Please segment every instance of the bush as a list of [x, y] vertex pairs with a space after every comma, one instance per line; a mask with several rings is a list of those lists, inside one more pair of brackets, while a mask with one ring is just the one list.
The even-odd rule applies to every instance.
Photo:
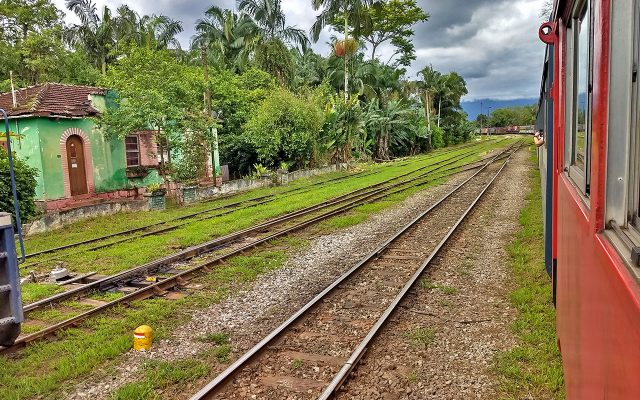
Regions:
[[[29, 166], [23, 161], [14, 156], [13, 158], [18, 199], [20, 204], [20, 211], [23, 222], [37, 214], [35, 203], [35, 195], [37, 171]], [[13, 198], [11, 188], [9, 164], [8, 154], [5, 150], [0, 148], [0, 211], [12, 214], [15, 218]]]
[[263, 102], [245, 126], [245, 132], [248, 139], [253, 145], [258, 155], [259, 160], [269, 167], [275, 168], [283, 161], [293, 161], [298, 168], [304, 167], [311, 156], [313, 145], [323, 124], [323, 116], [321, 110], [311, 102], [306, 99], [300, 98], [285, 90], [277, 90]]

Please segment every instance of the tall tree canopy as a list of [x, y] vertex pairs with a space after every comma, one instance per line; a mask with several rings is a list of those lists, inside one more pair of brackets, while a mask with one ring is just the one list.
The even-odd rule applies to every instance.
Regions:
[[370, 46], [372, 60], [376, 58], [376, 53], [380, 45], [389, 42], [395, 50], [388, 62], [395, 60], [397, 65], [408, 66], [415, 58], [415, 49], [411, 39], [414, 34], [412, 27], [417, 23], [427, 21], [430, 16], [417, 5], [415, 0], [389, 0], [377, 3], [367, 9], [371, 23], [371, 28], [364, 33], [362, 37]]

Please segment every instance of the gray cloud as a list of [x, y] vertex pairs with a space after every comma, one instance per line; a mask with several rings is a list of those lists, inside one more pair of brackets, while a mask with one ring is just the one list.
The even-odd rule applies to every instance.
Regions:
[[[507, 99], [537, 96], [544, 48], [537, 38], [538, 15], [544, 0], [418, 0], [419, 4], [431, 15], [430, 20], [415, 27], [416, 34], [413, 41], [417, 50], [417, 59], [406, 74], [410, 77], [429, 63], [442, 72], [457, 71], [468, 81], [469, 93], [465, 100], [484, 98]], [[184, 47], [189, 45], [195, 22], [212, 3], [227, 8], [234, 8], [235, 0], [218, 0], [211, 2], [195, 0], [139, 0], [127, 2], [131, 7], [142, 14], [163, 14], [182, 21], [185, 29], [179, 38]], [[282, 0], [289, 24], [308, 30], [314, 22], [316, 13], [312, 8], [310, 0]], [[331, 51], [326, 44], [331, 33], [326, 29], [314, 49], [322, 54], [326, 55]], [[382, 47], [379, 54], [384, 61], [393, 53], [389, 47]], [[124, 1], [95, 0], [100, 5], [107, 4], [115, 8]], [[67, 21], [78, 22], [73, 15], [67, 11]], [[64, 0], [54, 0], [55, 4], [64, 10]]]

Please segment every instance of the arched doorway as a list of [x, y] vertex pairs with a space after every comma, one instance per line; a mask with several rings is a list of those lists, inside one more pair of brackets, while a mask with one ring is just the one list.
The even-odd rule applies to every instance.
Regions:
[[72, 135], [67, 138], [66, 145], [67, 161], [69, 178], [70, 192], [71, 196], [76, 196], [88, 194], [88, 187], [83, 140], [79, 135]]

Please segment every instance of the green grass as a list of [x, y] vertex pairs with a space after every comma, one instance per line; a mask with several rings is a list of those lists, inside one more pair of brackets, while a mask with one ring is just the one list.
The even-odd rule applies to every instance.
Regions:
[[508, 248], [511, 260], [510, 264], [515, 280], [515, 288], [510, 295], [510, 301], [518, 311], [518, 316], [512, 328], [518, 339], [518, 345], [513, 349], [499, 354], [495, 360], [496, 370], [502, 377], [501, 388], [504, 398], [511, 399], [534, 398], [561, 399], [565, 397], [561, 357], [556, 343], [555, 312], [552, 302], [552, 285], [544, 266], [544, 245], [540, 179], [540, 172], [536, 169], [531, 173], [530, 180], [531, 190], [527, 197], [526, 204], [520, 215], [520, 230]]
[[56, 294], [64, 291], [64, 288], [55, 284], [35, 283], [26, 283], [21, 286], [22, 292], [22, 301], [25, 303], [30, 303], [40, 299], [52, 296]]
[[453, 295], [458, 293], [459, 289], [455, 287], [446, 285], [437, 284], [432, 282], [425, 278], [426, 279], [422, 279], [421, 284], [422, 287], [429, 290], [433, 289], [437, 289], [448, 295]]
[[[88, 245], [30, 259], [31, 263], [47, 261], [32, 268], [39, 272], [48, 271], [61, 260], [65, 260], [66, 267], [75, 272], [96, 272], [104, 274], [112, 274], [176, 252], [181, 249], [245, 228], [271, 218], [315, 204], [334, 197], [384, 181], [422, 166], [429, 165], [455, 154], [465, 153], [469, 149], [460, 149], [448, 154], [437, 152], [412, 158], [408, 161], [366, 166], [366, 170], [376, 173], [364, 176], [354, 176], [339, 183], [314, 186], [305, 192], [282, 195], [277, 194], [293, 187], [306, 187], [316, 182], [324, 182], [328, 177], [297, 181], [286, 187], [261, 189], [238, 195], [232, 198], [203, 203], [187, 208], [177, 208], [162, 212], [124, 213], [92, 219], [68, 226], [65, 230], [32, 237], [28, 242], [28, 252], [35, 251], [127, 229], [206, 209], [211, 207], [267, 194], [276, 194], [276, 200], [255, 207], [237, 210], [229, 214], [201, 221], [196, 221], [170, 232], [127, 241], [118, 245], [95, 251], [88, 251]], [[384, 208], [384, 204], [356, 209], [353, 215], [329, 222], [330, 228], [352, 226], [365, 218], [361, 213], [369, 214], [376, 207]], [[460, 163], [476, 159], [489, 149], [504, 146], [493, 139], [477, 147], [477, 154], [463, 159]], [[415, 188], [386, 199], [390, 204], [420, 188]], [[32, 269], [27, 262], [22, 271]], [[339, 172], [336, 176], [345, 175]]]
[[230, 356], [231, 352], [231, 346], [227, 344], [213, 348], [210, 352], [209, 350], [208, 354], [214, 357], [217, 361], [221, 363], [225, 363], [229, 361]]
[[220, 332], [216, 332], [214, 333], [210, 333], [203, 336], [198, 339], [201, 341], [207, 343], [211, 343], [219, 345], [227, 344], [229, 341], [229, 335], [228, 333]]
[[419, 327], [409, 331], [404, 334], [405, 339], [406, 339], [415, 347], [427, 347], [435, 342], [436, 334], [434, 330], [429, 328]]
[[157, 391], [176, 384], [183, 385], [195, 381], [209, 373], [210, 367], [205, 363], [190, 359], [185, 359], [171, 362], [159, 361], [149, 361], [144, 364], [142, 368], [143, 379], [137, 382], [125, 384], [113, 393], [110, 397], [113, 400], [142, 400], [160, 398]]
[[[10, 357], [0, 357], [0, 399], [15, 400], [44, 395], [54, 398], [65, 381], [78, 378], [99, 367], [103, 369], [119, 355], [131, 349], [133, 332], [136, 327], [145, 324], [154, 327], [156, 341], [167, 338], [174, 327], [187, 321], [194, 309], [205, 307], [223, 299], [233, 289], [237, 289], [239, 284], [250, 282], [260, 274], [281, 267], [286, 259], [286, 252], [279, 251], [256, 251], [250, 255], [236, 257], [202, 277], [198, 282], [207, 283], [207, 287], [185, 298], [173, 301], [154, 299], [133, 302], [130, 306], [118, 307], [84, 322], [76, 328], [67, 329], [59, 334], [55, 341], [38, 342]], [[157, 387], [151, 380], [126, 386], [116, 393], [114, 398], [151, 398]], [[210, 336], [208, 340], [218, 340], [222, 343], [212, 349], [209, 356], [220, 362], [228, 362], [232, 349], [222, 333]], [[53, 321], [66, 319], [74, 313], [64, 313], [56, 309], [33, 312], [40, 320]], [[137, 393], [144, 397], [134, 397]]]

